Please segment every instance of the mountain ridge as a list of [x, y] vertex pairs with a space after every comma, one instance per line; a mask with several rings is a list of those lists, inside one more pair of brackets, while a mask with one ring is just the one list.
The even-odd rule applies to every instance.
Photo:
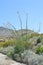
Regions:
[[15, 35], [15, 33], [18, 33], [19, 35], [23, 34], [22, 35], [33, 33], [35, 32], [31, 30], [27, 30], [27, 34], [26, 32], [26, 29], [22, 29], [22, 31], [20, 30], [15, 30], [17, 31], [14, 30], [3, 27], [0, 27], [0, 37], [5, 37], [5, 38], [9, 37], [13, 38]]

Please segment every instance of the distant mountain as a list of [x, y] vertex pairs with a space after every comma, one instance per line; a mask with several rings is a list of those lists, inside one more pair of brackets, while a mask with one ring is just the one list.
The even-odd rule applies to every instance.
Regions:
[[13, 37], [14, 33], [13, 34], [12, 30], [8, 29], [9, 28], [0, 27], [0, 37]]
[[24, 35], [33, 33], [35, 32], [31, 30], [27, 30], [27, 31], [26, 33], [26, 29], [22, 29], [22, 31], [20, 30], [18, 30], [19, 35], [21, 35], [21, 32], [23, 36]]
[[[22, 31], [20, 30], [16, 30], [16, 33], [14, 30], [3, 27], [0, 27], [0, 37], [9, 38], [9, 37], [12, 38], [18, 33], [18, 35], [22, 35], [20, 34], [25, 35], [26, 35], [26, 29], [22, 29]], [[27, 34], [30, 34], [34, 32], [30, 30], [27, 30]]]

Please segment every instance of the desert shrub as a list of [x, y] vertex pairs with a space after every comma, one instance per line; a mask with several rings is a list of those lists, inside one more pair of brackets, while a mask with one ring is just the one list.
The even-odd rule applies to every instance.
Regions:
[[35, 36], [37, 36], [38, 38], [39, 34], [35, 33], [33, 33], [30, 35], [30, 39], [31, 38]]
[[3, 47], [4, 42], [0, 42], [0, 48]]
[[14, 49], [15, 48], [11, 49], [8, 51], [7, 50], [7, 54], [6, 52], [7, 56], [13, 59], [14, 59]]
[[1, 47], [0, 49], [0, 53], [2, 53], [6, 55], [10, 50], [13, 50], [13, 46], [9, 46], [7, 47]]
[[22, 41], [18, 40], [16, 43], [15, 48], [15, 53], [21, 53], [25, 50], [34, 48], [32, 47], [35, 45], [27, 41]]
[[18, 54], [23, 52], [24, 50], [24, 45], [22, 41], [17, 41], [17, 42], [14, 49], [15, 49], [15, 53], [19, 53]]
[[3, 47], [7, 47], [9, 44], [10, 43], [6, 42], [3, 44]]
[[22, 55], [20, 55], [24, 52], [25, 48], [23, 42], [23, 41], [18, 40], [15, 46], [14, 51], [16, 55], [17, 53], [22, 61]]
[[11, 46], [15, 45], [16, 40], [8, 40], [4, 42], [0, 42], [0, 47], [4, 47]]
[[25, 35], [22, 37], [25, 42], [26, 40], [26, 35], [28, 40], [31, 38], [40, 36], [38, 35], [40, 34], [35, 33], [31, 33], [33, 34], [29, 34]]
[[40, 43], [41, 42], [41, 38], [40, 36], [37, 40], [37, 43]]
[[33, 44], [28, 41], [24, 41], [20, 40], [22, 41], [18, 40], [16, 43], [15, 48], [16, 52], [19, 52], [24, 50], [25, 48], [26, 50], [29, 49], [33, 48], [34, 44]]
[[5, 41], [5, 44], [4, 42], [3, 47], [11, 46], [14, 45], [15, 41], [14, 43], [14, 40], [7, 40], [9, 41]]
[[26, 51], [28, 49], [32, 49], [34, 45], [34, 44], [31, 43], [27, 41], [25, 41], [24, 44]]
[[42, 46], [38, 46], [36, 49], [36, 54], [38, 54], [43, 53], [43, 47]]
[[[23, 36], [23, 40], [26, 41], [26, 39], [28, 40], [33, 37], [33, 34], [28, 34]], [[26, 37], [26, 36], [27, 36], [28, 37]]]

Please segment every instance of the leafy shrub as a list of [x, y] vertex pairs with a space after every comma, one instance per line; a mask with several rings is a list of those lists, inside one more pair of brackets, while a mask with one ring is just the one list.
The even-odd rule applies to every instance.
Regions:
[[43, 47], [42, 46], [38, 46], [36, 49], [36, 54], [38, 54], [43, 53]]

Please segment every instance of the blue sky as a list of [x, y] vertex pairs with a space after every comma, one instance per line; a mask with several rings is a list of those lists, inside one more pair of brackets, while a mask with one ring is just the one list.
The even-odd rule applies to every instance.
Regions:
[[40, 25], [40, 32], [42, 32], [43, 34], [43, 0], [0, 0], [0, 26], [5, 26], [6, 23], [9, 22], [15, 26], [17, 28], [15, 29], [20, 29], [20, 23], [17, 13], [17, 11], [19, 11], [22, 21], [22, 25], [23, 23], [22, 27], [25, 28], [26, 24], [26, 14], [28, 11], [28, 29], [29, 29], [33, 30], [37, 32], [39, 28], [39, 23]]

